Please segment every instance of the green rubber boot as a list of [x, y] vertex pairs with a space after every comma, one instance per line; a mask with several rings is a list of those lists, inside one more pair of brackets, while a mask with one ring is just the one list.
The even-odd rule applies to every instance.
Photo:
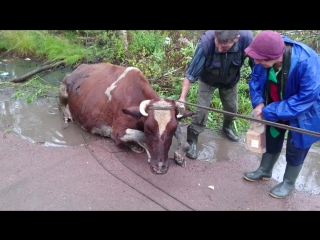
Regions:
[[198, 157], [197, 147], [198, 139], [199, 134], [197, 133], [188, 126], [187, 131], [187, 142], [189, 143], [190, 147], [191, 148], [187, 151], [186, 156], [192, 159], [197, 159]]
[[239, 141], [239, 137], [236, 135], [235, 134], [232, 129], [232, 122], [234, 121], [230, 120], [224, 120], [222, 130], [229, 140], [234, 141], [232, 142], [237, 142]]
[[291, 191], [295, 189], [295, 183], [298, 176], [302, 168], [302, 165], [298, 166], [291, 166], [287, 164], [286, 167], [283, 179], [283, 181], [279, 184], [273, 188], [271, 190], [269, 194], [273, 197], [278, 198], [284, 198], [288, 196], [291, 192]]
[[251, 172], [248, 172], [244, 174], [244, 178], [249, 181], [265, 180], [269, 180], [270, 179], [272, 175], [272, 171], [274, 166], [280, 155], [280, 153], [276, 154], [263, 153], [261, 161], [259, 168], [255, 171]]

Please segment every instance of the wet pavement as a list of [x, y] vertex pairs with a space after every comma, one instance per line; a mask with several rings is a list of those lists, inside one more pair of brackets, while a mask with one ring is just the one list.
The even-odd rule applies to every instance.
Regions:
[[[247, 149], [243, 135], [239, 143], [230, 142], [223, 136], [207, 130], [199, 137], [199, 160], [188, 160], [185, 167], [178, 166], [172, 160], [168, 173], [164, 175], [154, 175], [150, 171], [146, 153], [140, 154], [116, 147], [112, 140], [88, 133], [75, 124], [67, 124], [63, 122], [62, 114], [58, 109], [58, 99], [40, 99], [28, 104], [24, 100], [14, 101], [10, 100], [12, 89], [2, 89], [0, 95], [0, 210], [143, 210], [197, 210], [238, 210], [242, 211], [261, 210], [320, 210], [320, 144], [315, 144], [311, 149], [296, 183], [296, 188], [287, 199], [275, 199], [268, 195], [271, 188], [281, 181], [285, 167], [285, 148], [276, 164], [270, 181], [249, 182], [243, 179], [243, 172], [255, 170], [259, 165], [261, 154], [253, 153]], [[176, 143], [175, 138], [168, 156], [172, 159]], [[182, 125], [182, 132], [186, 137], [186, 126]]]
[[[21, 139], [13, 133], [7, 133], [0, 131], [0, 210], [47, 210], [51, 211], [60, 210], [64, 211], [77, 210], [92, 211], [213, 211], [320, 211], [320, 196], [311, 191], [295, 189], [286, 199], [276, 199], [268, 195], [271, 188], [279, 182], [274, 177], [269, 181], [250, 182], [243, 179], [243, 173], [257, 168], [259, 164], [259, 155], [250, 153], [239, 143], [230, 143], [226, 152], [228, 156], [224, 155], [220, 158], [216, 150], [212, 153], [215, 157], [207, 161], [187, 159], [186, 167], [179, 166], [171, 160], [169, 171], [164, 175], [151, 174], [146, 153], [140, 154], [116, 147], [112, 140], [95, 135], [84, 135], [79, 130], [77, 138], [82, 143], [76, 146], [60, 147], [46, 146]], [[170, 151], [169, 156], [172, 160], [175, 141]], [[306, 164], [303, 173], [313, 171]], [[209, 137], [212, 147], [216, 142], [216, 138]], [[306, 177], [312, 182], [314, 174]], [[275, 172], [281, 169], [281, 160]], [[307, 180], [302, 178], [303, 183], [308, 185]], [[186, 135], [186, 126], [181, 131]]]

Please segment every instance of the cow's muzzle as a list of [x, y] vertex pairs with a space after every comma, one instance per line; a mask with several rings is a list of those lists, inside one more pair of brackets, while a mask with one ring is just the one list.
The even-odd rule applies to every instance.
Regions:
[[151, 172], [155, 174], [163, 174], [167, 173], [167, 172], [169, 168], [169, 166], [164, 164], [163, 162], [160, 162], [156, 165], [150, 165]]

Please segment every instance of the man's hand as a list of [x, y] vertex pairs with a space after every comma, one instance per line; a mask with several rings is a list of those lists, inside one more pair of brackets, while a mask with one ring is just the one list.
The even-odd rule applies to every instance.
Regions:
[[[180, 102], [176, 101], [176, 105], [179, 110], [185, 110], [185, 104]], [[180, 98], [179, 101], [181, 101]]]

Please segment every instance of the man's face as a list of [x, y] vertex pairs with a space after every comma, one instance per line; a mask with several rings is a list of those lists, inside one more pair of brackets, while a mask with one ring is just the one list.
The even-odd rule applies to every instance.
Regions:
[[240, 35], [239, 35], [235, 38], [237, 39], [226, 41], [228, 42], [224, 42], [222, 43], [218, 42], [217, 38], [215, 38], [215, 45], [220, 53], [224, 53], [230, 50], [235, 43], [239, 41]]

